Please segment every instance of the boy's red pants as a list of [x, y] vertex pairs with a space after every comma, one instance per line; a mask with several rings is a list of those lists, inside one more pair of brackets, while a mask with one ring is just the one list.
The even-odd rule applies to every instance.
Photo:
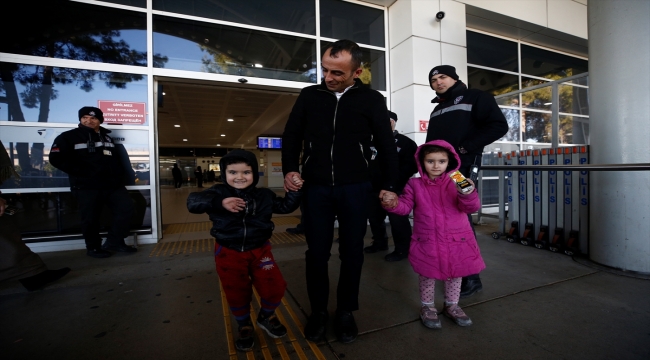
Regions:
[[280, 304], [286, 288], [286, 283], [273, 257], [270, 243], [267, 242], [264, 246], [248, 251], [241, 252], [223, 247], [218, 244], [215, 245], [215, 257], [216, 269], [231, 310], [237, 320], [244, 320], [250, 316], [250, 304], [252, 300], [252, 286], [254, 285], [261, 299], [261, 307], [264, 311], [273, 312]]

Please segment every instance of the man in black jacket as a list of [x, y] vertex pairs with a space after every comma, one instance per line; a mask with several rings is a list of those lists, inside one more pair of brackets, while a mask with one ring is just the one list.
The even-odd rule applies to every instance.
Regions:
[[[399, 261], [408, 257], [412, 229], [408, 215], [404, 216], [386, 212], [382, 205], [378, 195], [381, 190], [381, 174], [378, 163], [382, 154], [378, 153], [376, 157], [371, 161], [371, 174], [373, 186], [373, 193], [369, 205], [369, 216], [368, 220], [373, 237], [373, 243], [364, 249], [364, 253], [373, 253], [388, 249], [385, 219], [388, 214], [395, 250], [385, 256], [385, 260], [391, 262]], [[395, 144], [398, 154], [398, 180], [395, 193], [400, 194], [407, 182], [417, 171], [415, 156], [417, 145], [413, 140], [395, 130], [396, 122], [398, 118], [395, 113], [388, 111]]]
[[[334, 221], [336, 216], [339, 224], [339, 249], [341, 264], [337, 293], [337, 305], [334, 330], [340, 342], [349, 343], [356, 339], [358, 331], [352, 312], [358, 309], [358, 297], [363, 257], [363, 240], [367, 228], [368, 198], [372, 192], [368, 164], [372, 157], [371, 142], [382, 154], [383, 190], [395, 191], [397, 168], [397, 155], [384, 98], [381, 94], [364, 86], [358, 78], [361, 73], [361, 52], [357, 44], [348, 40], [340, 40], [327, 47], [322, 58], [323, 83], [302, 89], [287, 122], [283, 136], [282, 158], [285, 190], [297, 190], [304, 179], [303, 212], [302, 216], [308, 248], [306, 252], [306, 277], [308, 294], [312, 312], [304, 329], [307, 340], [318, 341], [324, 337], [328, 316], [327, 308], [329, 293], [328, 262], [334, 235]], [[302, 152], [302, 175], [298, 171]]]
[[[100, 126], [104, 119], [102, 111], [95, 107], [85, 106], [78, 111], [80, 122], [78, 128], [64, 132], [56, 138], [49, 154], [49, 160], [52, 165], [68, 174], [72, 193], [77, 200], [81, 217], [82, 232], [86, 243], [87, 255], [96, 258], [105, 258], [112, 255], [111, 251], [125, 252], [129, 253], [138, 251], [135, 247], [125, 245], [124, 238], [128, 236], [134, 204], [125, 187], [126, 179], [133, 174], [133, 170], [125, 165], [112, 138], [108, 135], [111, 131]], [[102, 240], [99, 233], [100, 227], [100, 218], [104, 205], [108, 205], [112, 214], [112, 223], [105, 243], [102, 247]]]
[[[431, 70], [428, 77], [431, 88], [436, 92], [437, 96], [431, 103], [438, 103], [431, 114], [428, 127], [426, 142], [434, 140], [444, 140], [453, 145], [461, 159], [460, 171], [466, 177], [470, 178], [470, 168], [473, 164], [480, 167], [484, 147], [504, 136], [508, 130], [508, 123], [492, 95], [476, 89], [468, 89], [464, 83], [459, 80], [455, 67], [447, 65], [440, 65]], [[461, 287], [461, 298], [467, 297], [483, 289], [479, 275], [475, 274], [464, 278]], [[471, 213], [468, 217], [473, 229]]]

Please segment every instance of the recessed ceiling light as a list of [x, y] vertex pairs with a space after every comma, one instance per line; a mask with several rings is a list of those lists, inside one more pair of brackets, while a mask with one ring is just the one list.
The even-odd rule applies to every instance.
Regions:
[[255, 64], [254, 66], [257, 68], [261, 68], [264, 66], [261, 64]]
[[215, 145], [218, 146], [222, 146], [219, 144]]
[[229, 122], [233, 122], [235, 120], [231, 118], [230, 118], [226, 120]]
[[175, 125], [173, 126], [178, 128], [182, 126], [175, 124]]
[[162, 95], [166, 95], [165, 91], [164, 93], [163, 91]]
[[185, 140], [185, 142], [189, 140], [185, 139], [183, 139], [184, 142]]
[[222, 137], [223, 137], [227, 136], [224, 134], [219, 135]]

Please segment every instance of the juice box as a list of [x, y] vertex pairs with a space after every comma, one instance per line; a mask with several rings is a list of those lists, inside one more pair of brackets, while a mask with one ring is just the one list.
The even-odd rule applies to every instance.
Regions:
[[467, 180], [461, 172], [457, 170], [449, 174], [449, 175], [460, 187], [462, 192], [464, 193], [468, 193], [472, 191], [474, 187]]

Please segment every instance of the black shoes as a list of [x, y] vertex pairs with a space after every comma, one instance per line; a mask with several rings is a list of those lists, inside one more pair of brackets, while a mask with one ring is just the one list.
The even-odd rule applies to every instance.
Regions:
[[237, 340], [235, 340], [235, 346], [237, 350], [245, 352], [253, 350], [254, 342], [254, 329], [252, 324], [249, 319], [248, 324], [242, 325], [238, 327], [239, 336]]
[[480, 278], [474, 279], [466, 278], [462, 278], [460, 298], [465, 298], [470, 296], [478, 292], [482, 291], [482, 284]]
[[87, 251], [87, 255], [96, 258], [106, 258], [112, 256], [112, 253], [104, 250], [102, 249], [88, 249]]
[[392, 262], [400, 261], [404, 259], [408, 258], [408, 254], [403, 253], [401, 252], [395, 251], [391, 253], [387, 255], [386, 255], [384, 259], [387, 261]]
[[304, 330], [305, 338], [310, 341], [317, 342], [323, 340], [325, 335], [328, 318], [328, 314], [326, 310], [322, 311], [313, 312], [308, 319]]
[[304, 234], [304, 229], [301, 227], [297, 227], [293, 228], [288, 228], [287, 227], [286, 232], [293, 234]]
[[260, 313], [257, 318], [257, 323], [260, 328], [264, 330], [270, 337], [275, 338], [280, 338], [286, 335], [287, 331], [286, 327], [282, 324], [274, 313], [266, 317], [265, 317]]
[[136, 252], [137, 252], [137, 248], [133, 247], [134, 246], [129, 246], [125, 244], [113, 245], [115, 244], [109, 244], [108, 241], [103, 245], [102, 246], [102, 250], [131, 253]]
[[350, 343], [354, 341], [357, 337], [358, 333], [358, 329], [356, 323], [351, 311], [336, 311], [335, 325], [335, 333], [339, 341], [344, 344]]
[[24, 287], [29, 291], [34, 291], [42, 288], [49, 283], [57, 280], [61, 278], [67, 274], [71, 269], [67, 267], [55, 270], [47, 270], [40, 273], [36, 275], [19, 280]]
[[374, 241], [371, 245], [364, 248], [364, 252], [367, 253], [375, 253], [379, 251], [384, 251], [388, 250], [388, 245], [377, 245]]

